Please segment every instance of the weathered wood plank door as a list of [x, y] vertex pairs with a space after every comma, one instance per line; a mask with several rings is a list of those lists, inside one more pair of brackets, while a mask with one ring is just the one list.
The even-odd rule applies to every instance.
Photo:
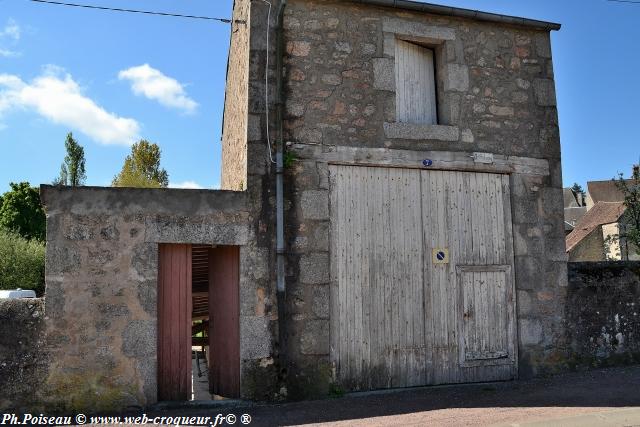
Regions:
[[[332, 360], [336, 363], [341, 381], [351, 389], [363, 389], [511, 379], [516, 375], [516, 345], [512, 267], [511, 215], [508, 176], [492, 174], [343, 166], [331, 166], [332, 257], [331, 266], [331, 299], [332, 303], [331, 328]], [[447, 254], [443, 260], [435, 258], [438, 252]]]
[[333, 314], [332, 343], [342, 379], [350, 388], [359, 389], [414, 386], [425, 383], [426, 344], [423, 313], [424, 307], [422, 261], [423, 257], [422, 226], [420, 199], [420, 171], [413, 170], [349, 167], [336, 167], [334, 171], [334, 187], [332, 191], [333, 229], [333, 279], [332, 288]]
[[192, 309], [191, 288], [192, 284], [191, 257], [191, 245], [181, 244], [159, 244], [158, 268], [158, 401], [182, 401], [189, 400], [191, 395], [192, 361], [191, 342], [191, 315]]
[[395, 43], [396, 91], [396, 117], [399, 122], [425, 124], [437, 124], [437, 116], [434, 59], [434, 50], [413, 43], [397, 39]]
[[239, 321], [239, 246], [219, 246], [209, 250], [209, 314], [210, 318], [209, 343], [209, 385], [211, 393], [230, 398], [240, 397], [240, 344]]

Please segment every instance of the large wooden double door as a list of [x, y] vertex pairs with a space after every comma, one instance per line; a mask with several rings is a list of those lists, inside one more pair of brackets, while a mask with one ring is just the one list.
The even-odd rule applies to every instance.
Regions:
[[340, 380], [350, 389], [369, 389], [513, 379], [517, 374], [517, 357], [511, 214], [508, 176], [496, 174], [353, 166], [331, 166], [332, 255], [331, 260], [331, 356], [337, 367]]

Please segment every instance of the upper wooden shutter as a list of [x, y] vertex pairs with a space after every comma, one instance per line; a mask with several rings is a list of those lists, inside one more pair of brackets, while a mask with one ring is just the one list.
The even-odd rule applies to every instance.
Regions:
[[396, 113], [398, 122], [420, 124], [437, 124], [437, 117], [434, 62], [434, 55], [433, 50], [402, 40], [396, 40], [396, 56], [395, 60], [396, 68]]

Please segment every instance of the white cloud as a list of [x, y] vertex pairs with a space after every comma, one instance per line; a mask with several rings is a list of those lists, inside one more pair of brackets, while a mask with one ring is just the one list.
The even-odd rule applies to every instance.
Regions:
[[169, 183], [169, 188], [184, 189], [203, 189], [204, 187], [197, 183], [193, 181], [185, 181], [181, 183]]
[[134, 94], [144, 96], [149, 99], [157, 101], [164, 106], [181, 110], [187, 113], [192, 113], [197, 109], [198, 105], [194, 100], [187, 96], [183, 84], [146, 64], [125, 69], [119, 72], [118, 76], [120, 80], [128, 80], [131, 84], [131, 88]]
[[21, 33], [21, 28], [14, 19], [9, 19], [6, 24], [4, 28], [0, 32], [0, 38], [10, 38], [16, 41], [20, 39]]
[[48, 67], [43, 74], [35, 78], [29, 83], [24, 82], [19, 76], [7, 74], [0, 74], [0, 115], [5, 111], [16, 109], [33, 111], [54, 123], [66, 126], [74, 130], [78, 130], [100, 143], [111, 144], [129, 145], [137, 139], [140, 127], [136, 120], [122, 117], [107, 111], [83, 94], [81, 88], [73, 79], [71, 75], [56, 67]]
[[7, 57], [5, 58], [11, 57], [15, 57], [20, 56], [20, 52], [18, 52], [7, 49], [0, 48], [0, 57]]
[[21, 29], [14, 19], [9, 19], [4, 27], [0, 28], [0, 58], [7, 58], [20, 56], [20, 52], [18, 52], [8, 48], [7, 44], [15, 45], [20, 38], [21, 34]]

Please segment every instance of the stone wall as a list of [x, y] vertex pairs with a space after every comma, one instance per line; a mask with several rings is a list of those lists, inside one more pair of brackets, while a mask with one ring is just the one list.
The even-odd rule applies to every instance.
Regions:
[[0, 411], [22, 411], [37, 408], [41, 398], [39, 394], [41, 390], [47, 375], [48, 357], [46, 350], [44, 330], [44, 321], [45, 315], [43, 299], [20, 299], [0, 300]]
[[605, 261], [605, 250], [603, 234], [601, 225], [596, 228], [568, 253], [569, 261], [572, 262], [588, 262]]
[[640, 278], [640, 262], [585, 262], [583, 263], [569, 263], [569, 283], [566, 314], [568, 339], [570, 352], [570, 366], [583, 368], [640, 363]]
[[249, 0], [235, 0], [233, 14], [232, 35], [229, 52], [226, 83], [222, 140], [222, 172], [221, 189], [230, 190], [240, 191], [246, 189], [247, 181], [247, 149], [248, 103], [249, 43]]
[[[476, 150], [504, 157], [511, 184], [518, 316], [520, 377], [536, 375], [552, 369], [559, 347], [564, 345], [562, 323], [566, 290], [566, 256], [564, 234], [560, 147], [549, 32], [526, 28], [363, 5], [353, 2], [289, 0], [285, 13], [285, 139], [291, 143], [286, 181], [288, 262], [288, 355], [293, 377], [314, 383], [330, 369], [329, 324], [330, 219], [328, 166], [329, 162], [378, 164], [408, 167], [406, 160], [393, 165], [393, 159], [423, 158], [425, 151], [431, 156], [465, 158]], [[396, 36], [410, 37], [434, 46], [436, 52], [439, 120], [438, 126], [419, 126], [395, 122], [394, 40]], [[541, 166], [537, 170], [521, 169], [513, 162], [516, 156]], [[260, 80], [257, 74], [250, 77], [256, 86]], [[257, 26], [253, 15], [252, 30]]]
[[[72, 410], [90, 408], [97, 411], [134, 406], [146, 406], [157, 401], [156, 368], [157, 256], [159, 243], [179, 243], [240, 245], [240, 279], [241, 305], [240, 309], [241, 357], [245, 364], [271, 355], [271, 334], [263, 296], [258, 310], [256, 299], [268, 278], [268, 263], [257, 248], [247, 209], [246, 193], [225, 191], [158, 189], [102, 188], [83, 187], [77, 188], [42, 186], [41, 193], [47, 216], [46, 291], [47, 331], [52, 359], [47, 386], [57, 408]], [[242, 375], [250, 375], [243, 369]], [[243, 395], [251, 394], [243, 389]]]

